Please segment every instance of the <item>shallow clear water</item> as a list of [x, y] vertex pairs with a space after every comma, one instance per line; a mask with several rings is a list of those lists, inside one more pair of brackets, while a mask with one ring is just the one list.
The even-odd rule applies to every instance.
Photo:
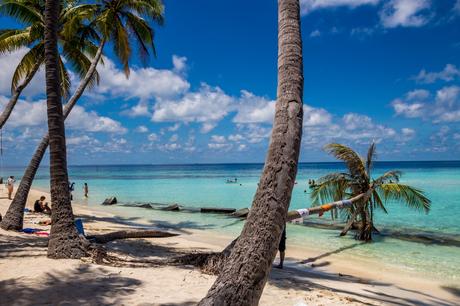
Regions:
[[[166, 204], [177, 203], [189, 207], [222, 207], [239, 208], [250, 207], [263, 166], [259, 164], [229, 164], [225, 165], [200, 165], [73, 166], [69, 168], [70, 178], [77, 184], [74, 196], [77, 201], [100, 207], [100, 203], [107, 197], [116, 196], [121, 203], [159, 203]], [[390, 169], [403, 170], [402, 182], [424, 190], [432, 201], [432, 209], [428, 215], [409, 209], [399, 204], [387, 203], [388, 215], [377, 211], [376, 226], [384, 231], [399, 231], [407, 235], [416, 234], [433, 235], [439, 239], [443, 237], [459, 239], [460, 229], [460, 162], [382, 162], [377, 164], [374, 170], [374, 177]], [[338, 230], [327, 230], [295, 225], [288, 225], [288, 244], [308, 245], [327, 252], [343, 249], [342, 252], [355, 257], [376, 260], [400, 267], [408, 271], [416, 271], [450, 282], [459, 282], [460, 274], [460, 247], [417, 243], [388, 237], [376, 237], [374, 244], [359, 244], [350, 237], [338, 238]], [[205, 228], [215, 231], [237, 235], [242, 226], [242, 222], [222, 216], [211, 214], [168, 212], [119, 205], [103, 208], [128, 217], [141, 217], [167, 225], [178, 224], [185, 228]], [[330, 172], [344, 171], [343, 165], [338, 163], [309, 163], [300, 165], [291, 203], [291, 209], [310, 206], [309, 194], [303, 191], [307, 189], [307, 181], [311, 178], [316, 179]], [[39, 171], [34, 187], [48, 188], [49, 184], [48, 168], [44, 168]], [[6, 168], [3, 175], [16, 175], [19, 179], [22, 174], [23, 168]], [[84, 182], [89, 183], [90, 197], [85, 201], [82, 197], [82, 187]], [[238, 184], [226, 184], [226, 179], [238, 178]], [[322, 221], [328, 221], [328, 216], [323, 216]]]

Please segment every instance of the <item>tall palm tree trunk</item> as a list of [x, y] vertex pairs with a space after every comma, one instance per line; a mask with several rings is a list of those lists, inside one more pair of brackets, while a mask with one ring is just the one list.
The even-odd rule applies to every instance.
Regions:
[[45, 7], [45, 62], [47, 105], [48, 128], [50, 152], [50, 186], [52, 206], [51, 220], [52, 222], [48, 247], [48, 257], [53, 258], [79, 258], [86, 255], [82, 239], [79, 236], [74, 223], [74, 218], [70, 200], [70, 194], [68, 186], [67, 159], [64, 120], [62, 108], [61, 93], [59, 73], [59, 57], [57, 43], [58, 38], [57, 33], [57, 26], [60, 9], [60, 0], [46, 0]]
[[[3, 219], [0, 223], [0, 227], [6, 230], [19, 230], [23, 228], [23, 223], [24, 209], [27, 202], [27, 198], [37, 171], [49, 144], [49, 138], [48, 134], [43, 137], [25, 171], [13, 200], [8, 209]], [[64, 120], [66, 119], [86, 88], [96, 71], [96, 68], [102, 56], [105, 40], [103, 40], [100, 44], [95, 56], [83, 80], [81, 81], [79, 86], [64, 108], [63, 114]]]
[[0, 116], [0, 129], [2, 129], [5, 123], [6, 123], [10, 116], [20, 96], [20, 95], [25, 88], [30, 82], [33, 78], [36, 73], [39, 69], [41, 61], [37, 61], [37, 63], [35, 64], [30, 72], [19, 86], [17, 86], [12, 95], [8, 103], [3, 111]]
[[299, 0], [278, 0], [279, 31], [278, 36], [278, 90], [274, 124], [268, 154], [261, 179], [247, 220], [241, 234], [236, 243], [218, 278], [199, 305], [257, 305], [268, 277], [278, 246], [287, 217], [287, 213], [295, 180], [301, 141], [303, 113], [302, 109], [303, 81], [302, 45], [300, 29], [300, 23]]

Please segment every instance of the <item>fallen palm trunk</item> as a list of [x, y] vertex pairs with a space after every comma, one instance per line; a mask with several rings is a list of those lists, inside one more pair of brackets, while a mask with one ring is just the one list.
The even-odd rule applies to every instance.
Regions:
[[290, 211], [288, 213], [287, 221], [291, 221], [297, 219], [306, 217], [310, 215], [317, 214], [321, 216], [326, 212], [331, 210], [335, 208], [342, 209], [350, 206], [354, 203], [362, 199], [368, 195], [368, 193], [363, 193], [347, 200], [343, 200], [330, 203], [326, 204], [316, 207], [301, 209]]
[[227, 213], [225, 214], [233, 213], [237, 210], [233, 208], [222, 208], [205, 207], [200, 209], [200, 211], [203, 213]]
[[162, 238], [178, 236], [180, 234], [166, 232], [157, 230], [143, 230], [139, 231], [118, 231], [105, 234], [96, 235], [88, 236], [86, 238], [97, 243], [108, 243], [108, 242], [120, 239], [139, 238]]
[[[193, 265], [201, 269], [205, 273], [218, 275], [230, 254], [238, 238], [236, 238], [221, 252], [191, 254], [179, 257], [171, 261], [170, 263]], [[338, 201], [326, 204], [320, 206], [296, 210], [288, 212], [287, 221], [291, 221], [299, 218], [303, 218], [315, 214], [322, 214], [334, 208], [342, 209], [349, 207], [356, 202], [368, 195], [368, 193], [364, 193], [347, 200]]]

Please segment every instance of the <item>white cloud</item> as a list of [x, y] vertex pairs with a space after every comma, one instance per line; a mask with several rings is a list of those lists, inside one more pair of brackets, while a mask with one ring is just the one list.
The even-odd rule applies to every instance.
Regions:
[[66, 142], [67, 145], [74, 145], [78, 146], [83, 145], [96, 145], [100, 143], [98, 140], [88, 136], [89, 135], [83, 135], [81, 136], [67, 137]]
[[416, 131], [414, 129], [408, 128], [403, 128], [401, 129], [402, 139], [403, 141], [407, 141], [414, 138], [416, 134]]
[[222, 150], [226, 151], [230, 150], [233, 146], [233, 144], [223, 143], [209, 143], [208, 146], [208, 148], [216, 150]]
[[180, 149], [181, 149], [182, 146], [180, 144], [176, 143], [167, 143], [165, 144], [159, 145], [158, 148], [159, 149], [163, 151], [176, 151]]
[[66, 125], [71, 129], [78, 130], [82, 130], [90, 132], [100, 132], [115, 133], [122, 134], [127, 132], [127, 129], [121, 125], [121, 123], [112, 119], [108, 117], [103, 116], [99, 116], [96, 112], [92, 111], [86, 111], [83, 107], [76, 105], [73, 109], [66, 121]]
[[180, 127], [181, 125], [180, 123], [176, 123], [173, 125], [168, 127], [167, 130], [173, 132], [177, 131]]
[[182, 57], [175, 55], [174, 54], [172, 59], [173, 63], [173, 66], [175, 71], [180, 72], [187, 68], [187, 62], [186, 64], [187, 59], [186, 57]]
[[428, 72], [424, 69], [421, 70], [418, 75], [414, 77], [415, 80], [420, 83], [424, 83], [428, 84], [433, 83], [439, 80], [442, 80], [448, 82], [460, 77], [460, 71], [455, 65], [451, 64], [447, 64], [442, 71], [436, 72]]
[[148, 135], [148, 140], [152, 142], [154, 142], [158, 140], [159, 138], [159, 137], [156, 133], [152, 133]]
[[450, 108], [454, 107], [455, 103], [458, 101], [460, 93], [460, 87], [458, 86], [448, 86], [450, 87], [445, 87], [437, 91], [436, 96], [436, 102], [438, 105]]
[[147, 116], [147, 117], [151, 116], [151, 112], [149, 110], [148, 105], [145, 101], [141, 101], [136, 105], [132, 107], [127, 110], [122, 111], [121, 114], [132, 118], [136, 117]]
[[[108, 95], [114, 97], [124, 97], [125, 99], [136, 98], [143, 100], [147, 100], [155, 98], [168, 98], [176, 96], [185, 92], [191, 87], [186, 79], [176, 71], [164, 69], [156, 69], [151, 67], [145, 68], [132, 68], [128, 80], [125, 76], [122, 70], [118, 69], [110, 59], [104, 58], [104, 65], [98, 65], [98, 70], [101, 79], [99, 85], [92, 91], [98, 95]], [[181, 65], [182, 61], [176, 57], [176, 61], [175, 65]], [[185, 66], [185, 61], [182, 62]]]
[[311, 32], [310, 35], [311, 38], [318, 37], [322, 36], [321, 35], [321, 32], [319, 30], [315, 30]]
[[364, 5], [376, 5], [380, 0], [300, 0], [302, 14], [307, 14], [312, 11], [320, 9], [339, 7], [347, 7], [351, 9]]
[[179, 138], [179, 135], [178, 134], [174, 134], [170, 137], [169, 142], [177, 142]]
[[460, 14], [460, 0], [457, 0], [453, 8], [454, 12], [457, 12], [455, 13]]
[[419, 27], [424, 25], [429, 21], [430, 16], [425, 13], [430, 8], [431, 4], [431, 0], [391, 0], [385, 4], [380, 12], [380, 19], [382, 24], [385, 28], [406, 27]]
[[202, 84], [200, 88], [197, 92], [188, 92], [177, 100], [169, 99], [159, 100], [154, 107], [154, 112], [152, 117], [152, 121], [159, 122], [175, 121], [184, 122], [194, 122], [215, 124], [222, 119], [228, 114], [233, 98], [224, 93], [219, 87], [211, 87], [206, 84]]
[[211, 136], [211, 140], [212, 142], [221, 143], [225, 143], [226, 141], [226, 140], [225, 136], [219, 135], [213, 135]]
[[247, 145], [245, 144], [241, 144], [239, 145], [237, 150], [240, 151], [245, 151], [247, 149]]
[[460, 121], [460, 87], [455, 85], [444, 87], [438, 90], [435, 95], [435, 99], [434, 103], [427, 100], [430, 95], [427, 91], [413, 91], [408, 93], [405, 100], [400, 98], [394, 100], [391, 104], [395, 112], [395, 114], [409, 118], [418, 118], [432, 119], [434, 123], [447, 122], [455, 122]]
[[136, 132], [141, 133], [146, 133], [150, 130], [146, 127], [147, 126], [142, 125], [138, 126], [135, 130]]
[[426, 90], [422, 89], [414, 89], [416, 90], [409, 91], [406, 95], [406, 99], [411, 101], [418, 100], [425, 100], [430, 97], [430, 92]]
[[233, 122], [238, 123], [272, 123], [274, 118], [275, 106], [276, 101], [257, 96], [250, 92], [242, 89], [240, 98], [238, 99], [237, 110], [237, 115], [233, 118]]
[[228, 140], [236, 142], [239, 142], [245, 139], [242, 135], [238, 134], [232, 134], [228, 136]]
[[331, 122], [332, 118], [331, 114], [326, 111], [325, 109], [319, 108], [315, 108], [308, 105], [304, 105], [303, 108], [304, 114], [303, 121], [303, 125], [306, 126], [319, 126], [328, 124]]
[[425, 104], [421, 103], [407, 103], [400, 99], [395, 99], [391, 104], [395, 112], [395, 114], [409, 118], [414, 118], [421, 117], [424, 115], [425, 111]]
[[209, 132], [216, 127], [217, 124], [215, 123], [203, 123], [201, 128], [200, 131], [201, 133], [205, 134]]

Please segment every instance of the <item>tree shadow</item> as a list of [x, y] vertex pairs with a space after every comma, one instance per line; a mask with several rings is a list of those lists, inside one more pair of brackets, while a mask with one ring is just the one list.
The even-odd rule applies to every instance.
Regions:
[[33, 257], [46, 256], [48, 242], [48, 238], [32, 235], [28, 235], [24, 234], [24, 237], [20, 236], [10, 236], [0, 235], [0, 258], [13, 257]]
[[151, 219], [138, 217], [122, 217], [118, 216], [110, 217], [104, 217], [88, 215], [78, 215], [77, 217], [82, 219], [84, 224], [87, 223], [87, 224], [101, 222], [105, 222], [140, 228], [148, 228], [155, 227], [159, 229], [172, 229], [176, 231], [181, 232], [185, 234], [191, 234], [185, 229], [209, 229], [216, 228], [216, 226], [211, 224], [200, 224], [196, 222], [192, 221], [183, 221], [176, 223], [160, 220]]
[[[109, 273], [109, 271], [102, 268], [93, 268], [88, 265], [82, 265], [70, 272], [48, 272], [39, 285], [28, 283], [28, 279], [17, 278], [0, 281], [0, 291], [2, 294], [2, 299], [0, 304], [5, 305], [113, 305], [121, 298], [133, 294], [135, 290], [142, 282], [136, 279], [121, 276], [116, 273]], [[97, 279], [94, 279], [95, 272], [101, 276]]]
[[460, 298], [460, 288], [451, 286], [441, 286], [441, 288], [450, 293], [458, 298]]
[[354, 244], [340, 248], [336, 250], [324, 253], [315, 257], [311, 257], [302, 261], [298, 262], [302, 264], [311, 263], [323, 258], [327, 257], [331, 255], [340, 253], [347, 250], [354, 248], [361, 245], [363, 243], [356, 243]]
[[[178, 249], [174, 247], [178, 243], [168, 243], [165, 245], [158, 245], [150, 243], [147, 239], [128, 239], [126, 240], [117, 240], [106, 244], [108, 250], [116, 255], [137, 257], [144, 258], [169, 258], [190, 253], [190, 250], [184, 250]], [[151, 239], [157, 239], [155, 238], [148, 238]]]
[[[357, 299], [357, 301], [366, 305], [374, 305], [371, 301], [392, 305], [412, 306], [419, 305], [434, 305], [451, 306], [456, 305], [449, 301], [429, 295], [423, 292], [414, 290], [408, 290], [395, 286], [392, 284], [344, 274], [335, 274], [323, 271], [320, 271], [294, 263], [288, 265], [282, 270], [272, 269], [269, 280], [269, 284], [282, 289], [290, 289], [308, 291], [319, 289], [328, 290], [348, 296]], [[342, 284], [356, 284], [360, 284], [359, 288], [349, 289], [344, 289], [349, 286]], [[404, 296], [403, 291], [407, 291], [411, 293], [410, 297]], [[396, 292], [399, 291], [402, 295], [391, 294], [388, 292]], [[390, 291], [390, 287], [395, 290]]]

